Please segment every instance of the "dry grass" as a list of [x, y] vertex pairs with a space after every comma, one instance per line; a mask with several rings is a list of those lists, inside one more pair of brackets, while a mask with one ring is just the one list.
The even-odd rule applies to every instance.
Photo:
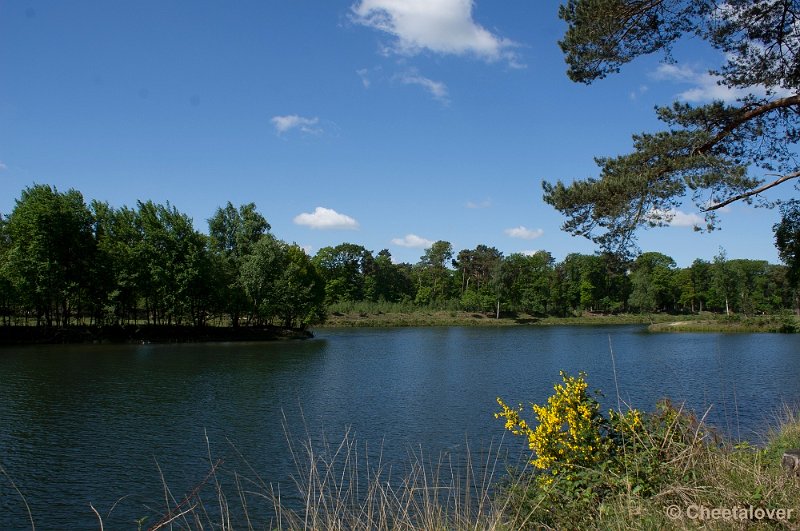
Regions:
[[[580, 491], [543, 491], [526, 463], [529, 454], [512, 460], [501, 443], [475, 455], [466, 446], [462, 453], [443, 453], [432, 459], [418, 449], [409, 452], [406, 463], [385, 463], [381, 449], [359, 443], [348, 430], [337, 444], [325, 439], [315, 445], [309, 436], [301, 443], [287, 433], [288, 455], [296, 469], [289, 483], [266, 483], [231, 444], [236, 468], [208, 453], [209, 471], [184, 493], [175, 495], [162, 473], [162, 502], [146, 509], [150, 516], [138, 520], [138, 529], [291, 530], [323, 529], [340, 530], [482, 529], [497, 530], [536, 529], [800, 529], [800, 480], [781, 469], [780, 457], [787, 448], [800, 448], [800, 418], [796, 410], [786, 410], [764, 448], [727, 444], [702, 421], [682, 411], [643, 433], [625, 449], [626, 472], [606, 481], [617, 486], [600, 498], [585, 497]], [[792, 519], [702, 519], [686, 516], [688, 507], [720, 508], [793, 509]], [[636, 488], [643, 475], [652, 474], [652, 490]], [[102, 514], [91, 506], [99, 530], [105, 528]], [[683, 514], [672, 519], [666, 511], [675, 505]], [[30, 528], [35, 530], [34, 515], [30, 515]], [[655, 462], [660, 466], [645, 471]]]
[[[289, 483], [278, 484], [264, 482], [231, 444], [238, 461], [247, 473], [227, 469], [221, 460], [214, 460], [209, 450], [210, 472], [185, 495], [175, 496], [162, 474], [162, 506], [148, 508], [151, 516], [139, 520], [139, 529], [208, 529], [223, 530], [246, 529], [302, 530], [312, 529], [345, 530], [468, 529], [517, 529], [525, 525], [525, 515], [510, 513], [508, 504], [495, 495], [496, 485], [506, 469], [508, 456], [500, 444], [480, 453], [481, 460], [476, 462], [468, 447], [463, 454], [442, 453], [435, 459], [428, 458], [421, 449], [410, 451], [406, 463], [384, 463], [381, 448], [371, 449], [347, 431], [338, 443], [332, 444], [326, 439], [315, 445], [309, 436], [300, 444], [287, 432], [288, 454], [296, 469]], [[104, 519], [95, 510], [100, 530]], [[527, 456], [514, 462], [525, 462]]]

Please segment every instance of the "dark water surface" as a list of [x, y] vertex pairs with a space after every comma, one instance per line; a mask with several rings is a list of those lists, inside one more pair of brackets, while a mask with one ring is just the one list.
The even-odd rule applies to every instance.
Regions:
[[161, 476], [179, 501], [207, 476], [210, 459], [224, 458], [226, 474], [234, 467], [245, 476], [279, 484], [291, 500], [289, 476], [295, 471], [284, 430], [284, 417], [293, 439], [326, 437], [334, 443], [341, 441], [347, 427], [359, 442], [381, 450], [384, 463], [407, 463], [409, 452], [464, 454], [465, 440], [471, 448], [488, 448], [504, 437], [502, 422], [493, 419], [498, 395], [510, 403], [544, 402], [561, 371], [587, 371], [590, 386], [604, 390], [606, 407], [616, 407], [613, 355], [621, 398], [633, 406], [650, 410], [658, 399], [667, 396], [701, 413], [710, 407], [709, 420], [734, 437], [757, 442], [785, 404], [800, 404], [800, 335], [648, 334], [639, 326], [618, 327], [482, 328], [433, 328], [322, 330], [314, 340], [298, 342], [156, 345], [91, 345], [0, 348], [0, 529], [30, 529], [26, 508], [11, 482], [25, 495], [38, 529], [80, 529], [99, 528], [90, 503], [103, 515], [107, 529], [136, 529], [135, 519], [149, 515], [144, 527], [153, 525], [165, 504]]

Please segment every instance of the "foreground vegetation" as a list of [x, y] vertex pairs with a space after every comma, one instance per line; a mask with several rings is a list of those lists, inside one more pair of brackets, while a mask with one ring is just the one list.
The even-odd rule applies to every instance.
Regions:
[[[526, 449], [519, 458], [508, 441], [479, 453], [465, 446], [455, 452], [431, 457], [411, 447], [407, 463], [383, 462], [381, 449], [362, 445], [348, 431], [337, 444], [317, 432], [301, 444], [287, 431], [288, 457], [297, 467], [290, 483], [270, 483], [250, 467], [237, 448], [218, 459], [209, 448], [207, 473], [177, 490], [165, 478], [160, 502], [140, 506], [130, 528], [149, 529], [499, 529], [686, 529], [797, 528], [800, 524], [800, 476], [783, 468], [780, 460], [786, 450], [800, 447], [800, 415], [787, 408], [764, 436], [762, 446], [727, 439], [693, 413], [664, 400], [649, 412], [632, 409], [618, 401], [616, 410], [603, 412], [584, 375], [563, 375], [547, 402], [527, 408], [506, 405], [500, 398], [496, 416], [514, 436], [523, 438]], [[125, 501], [124, 497], [110, 507], [89, 506], [101, 530]], [[28, 508], [24, 494], [0, 466], [0, 479], [9, 483], [17, 498], [13, 503]], [[36, 516], [26, 509], [31, 528], [35, 530]]]
[[562, 373], [563, 381], [544, 405], [532, 405], [536, 423], [528, 423], [523, 417], [523, 408], [509, 407], [499, 399], [501, 410], [496, 416], [506, 419], [506, 428], [516, 435], [525, 437], [534, 453], [531, 463], [534, 470], [513, 476], [500, 497], [516, 517], [521, 514], [534, 527], [562, 528], [659, 529], [681, 527], [696, 528], [738, 528], [751, 525], [772, 527], [797, 526], [800, 516], [800, 479], [782, 468], [781, 457], [784, 451], [800, 446], [800, 418], [787, 412], [779, 428], [768, 435], [765, 447], [757, 448], [747, 443], [732, 444], [700, 418], [668, 402], [661, 402], [651, 414], [623, 407], [604, 416], [583, 375], [572, 377]]
[[347, 432], [339, 444], [295, 444], [289, 435], [289, 453], [297, 468], [293, 485], [269, 484], [257, 477], [249, 479], [209, 456], [210, 473], [184, 496], [174, 495], [165, 484], [164, 508], [139, 521], [151, 529], [178, 528], [363, 529], [687, 529], [796, 528], [800, 522], [800, 479], [781, 467], [781, 455], [789, 448], [800, 448], [800, 417], [787, 410], [760, 447], [727, 440], [693, 413], [665, 401], [648, 413], [624, 407], [603, 414], [584, 376], [564, 375], [545, 405], [533, 405], [533, 420], [525, 421], [525, 408], [501, 404], [497, 415], [515, 435], [522, 437], [533, 452], [516, 461], [505, 448], [491, 448], [484, 460], [476, 462], [467, 446], [464, 455], [445, 454], [433, 459], [413, 450], [407, 466], [383, 462], [374, 448], [371, 453]]

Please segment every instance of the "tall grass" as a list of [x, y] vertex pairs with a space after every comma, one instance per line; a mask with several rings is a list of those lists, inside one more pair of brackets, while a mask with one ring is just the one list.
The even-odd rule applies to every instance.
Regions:
[[[162, 473], [161, 502], [146, 508], [147, 515], [131, 522], [131, 528], [146, 529], [284, 530], [315, 529], [350, 530], [473, 529], [505, 530], [528, 529], [691, 529], [800, 528], [800, 480], [781, 469], [781, 454], [788, 448], [800, 448], [800, 416], [788, 408], [761, 448], [726, 442], [701, 420], [676, 407], [677, 415], [663, 415], [625, 445], [624, 471], [582, 470], [583, 477], [595, 479], [574, 485], [560, 479], [546, 489], [537, 480], [538, 471], [527, 465], [530, 454], [513, 460], [502, 442], [475, 456], [467, 446], [462, 452], [429, 457], [420, 449], [410, 451], [406, 463], [385, 463], [381, 449], [361, 444], [348, 430], [338, 443], [314, 443], [310, 437], [299, 444], [289, 437], [287, 455], [296, 469], [290, 481], [281, 484], [265, 482], [232, 445], [234, 457], [226, 462], [208, 453], [209, 470], [184, 492], [175, 493]], [[793, 509], [790, 520], [750, 519], [746, 520], [700, 519], [686, 515], [689, 507], [721, 508], [752, 507], [766, 510]], [[103, 513], [89, 505], [100, 530], [117, 504]], [[667, 511], [674, 506], [683, 512], [676, 517]], [[35, 515], [30, 515], [30, 529], [34, 529]]]
[[[140, 529], [158, 530], [163, 529], [267, 529], [286, 530], [309, 529], [344, 530], [459, 529], [517, 529], [525, 525], [524, 515], [510, 513], [508, 505], [496, 493], [496, 488], [508, 465], [507, 451], [500, 444], [480, 453], [482, 459], [477, 462], [468, 446], [463, 454], [442, 453], [433, 460], [420, 449], [410, 452], [406, 463], [388, 463], [383, 460], [382, 448], [371, 449], [347, 431], [339, 442], [334, 444], [324, 439], [316, 445], [309, 436], [302, 444], [287, 436], [288, 454], [296, 469], [289, 484], [267, 483], [244, 461], [245, 475], [226, 468], [220, 460], [214, 461], [206, 477], [183, 496], [175, 496], [163, 476], [163, 507], [151, 510], [148, 528], [140, 524]], [[96, 512], [101, 529], [103, 518]]]
[[[528, 465], [531, 455], [526, 452], [516, 460], [504, 441], [476, 454], [466, 444], [460, 452], [427, 456], [422, 449], [409, 450], [407, 462], [385, 462], [381, 446], [372, 449], [348, 431], [336, 442], [308, 434], [300, 443], [286, 429], [287, 457], [295, 466], [290, 482], [273, 483], [263, 480], [232, 443], [230, 458], [216, 458], [207, 439], [208, 472], [177, 494], [159, 469], [162, 484], [161, 501], [145, 508], [146, 515], [130, 523], [141, 529], [289, 530], [310, 529], [354, 530], [457, 529], [682, 529], [800, 528], [800, 480], [781, 468], [781, 456], [788, 448], [800, 448], [800, 413], [787, 407], [765, 438], [764, 447], [730, 443], [701, 418], [665, 402], [643, 420], [642, 428], [622, 444], [620, 458], [623, 466], [582, 468], [571, 478], [560, 478], [548, 486], [537, 480], [541, 472]], [[790, 520], [749, 519], [745, 520], [699, 519], [687, 513], [689, 507], [719, 508], [752, 507], [767, 511], [793, 509]], [[103, 513], [89, 505], [101, 531], [116, 504]], [[0, 472], [28, 506], [24, 495], [1, 467]], [[28, 511], [31, 530], [36, 517]], [[679, 514], [667, 512], [677, 506]]]
[[402, 472], [395, 471], [392, 464], [384, 463], [379, 450], [377, 462], [371, 461], [368, 447], [361, 448], [348, 432], [336, 447], [327, 444], [318, 452], [308, 441], [300, 449], [292, 448], [291, 452], [297, 471], [293, 486], [305, 502], [296, 509], [279, 503], [274, 506], [277, 517], [276, 528], [281, 529], [493, 529], [505, 524], [505, 513], [492, 493], [501, 470], [501, 449], [494, 448], [485, 453], [485, 460], [475, 463], [468, 447], [465, 455], [440, 454], [435, 460], [428, 459], [421, 449], [411, 452]]
[[[407, 463], [385, 463], [381, 449], [361, 444], [348, 430], [339, 442], [313, 443], [310, 437], [300, 444], [288, 438], [288, 454], [296, 468], [290, 483], [267, 483], [245, 465], [247, 475], [225, 469], [215, 460], [206, 478], [184, 496], [174, 497], [164, 482], [164, 505], [150, 529], [329, 529], [333, 530], [490, 529], [646, 529], [703, 528], [720, 529], [796, 527], [800, 524], [800, 482], [781, 469], [780, 456], [787, 448], [800, 447], [800, 418], [788, 411], [763, 448], [727, 443], [698, 417], [667, 404], [625, 448], [624, 471], [582, 470], [583, 477], [595, 479], [570, 486], [562, 479], [545, 489], [536, 479], [539, 472], [527, 465], [530, 454], [511, 461], [502, 443], [475, 457], [467, 446], [461, 454], [443, 453], [432, 459], [419, 450], [409, 451]], [[727, 508], [752, 506], [766, 510], [794, 509], [793, 521], [754, 520], [738, 521], [693, 518], [686, 514], [688, 507]], [[683, 512], [676, 518], [667, 511], [673, 505]]]

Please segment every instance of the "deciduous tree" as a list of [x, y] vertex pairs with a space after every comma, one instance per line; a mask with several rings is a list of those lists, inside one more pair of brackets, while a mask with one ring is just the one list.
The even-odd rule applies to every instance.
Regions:
[[24, 190], [8, 220], [6, 229], [8, 241], [7, 260], [8, 273], [28, 306], [35, 311], [37, 322], [48, 326], [68, 324], [72, 315], [80, 313], [82, 298], [89, 283], [89, 265], [93, 260], [96, 247], [92, 231], [92, 216], [79, 191], [73, 190], [61, 193], [47, 185], [35, 185]]
[[786, 277], [791, 287], [795, 292], [795, 311], [800, 316], [800, 295], [798, 291], [800, 287], [800, 202], [794, 201], [784, 205], [781, 210], [781, 220], [774, 227], [776, 247], [778, 248], [780, 258], [787, 265]]

